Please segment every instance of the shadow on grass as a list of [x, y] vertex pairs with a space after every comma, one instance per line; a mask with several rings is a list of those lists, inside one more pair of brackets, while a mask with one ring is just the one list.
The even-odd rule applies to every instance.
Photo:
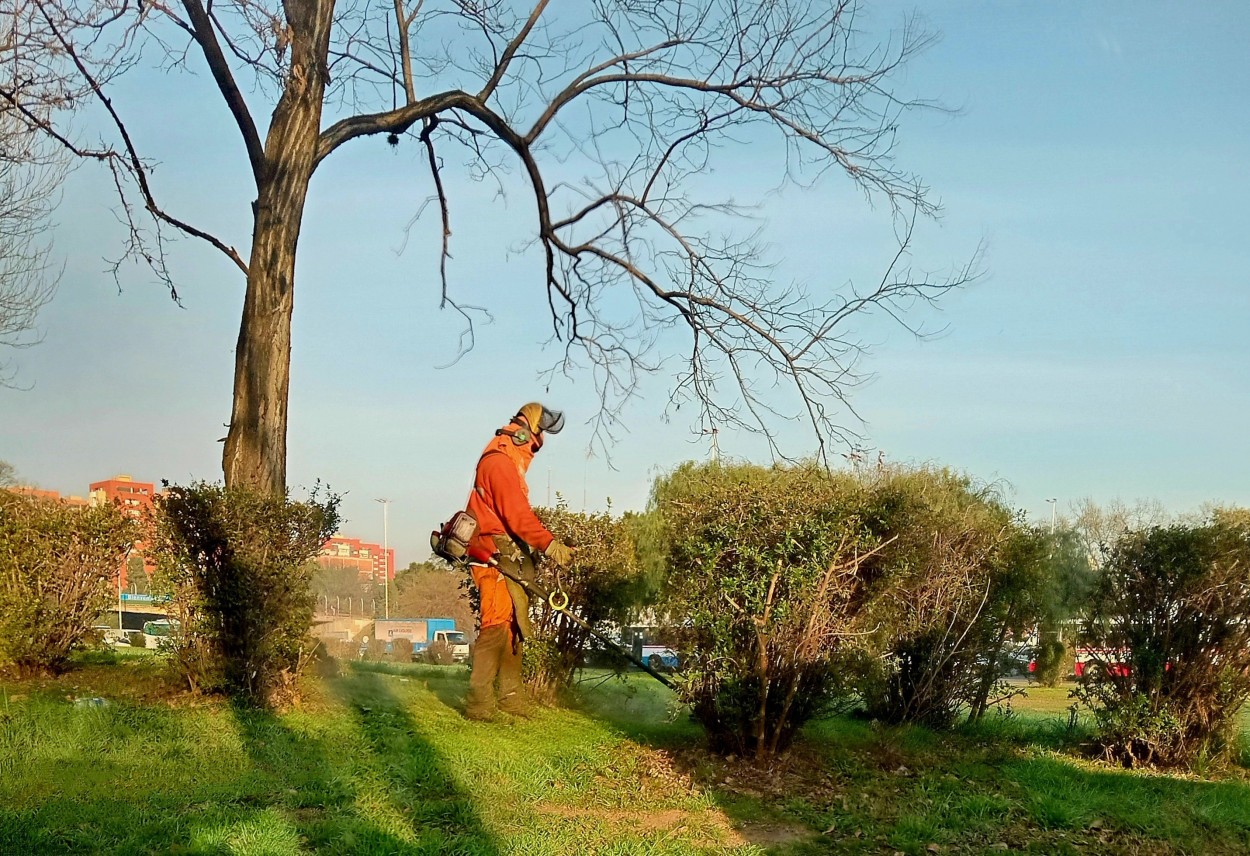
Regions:
[[0, 854], [167, 853], [283, 856], [310, 853], [347, 854], [464, 854], [468, 856], [496, 856], [497, 847], [469, 803], [395, 701], [350, 680], [339, 682], [345, 706], [283, 715], [210, 703], [177, 708], [134, 705], [123, 702], [78, 706], [66, 702], [64, 692], [6, 688], [0, 703]]
[[[302, 731], [270, 712], [236, 706], [231, 710], [248, 757], [270, 782], [270, 793], [249, 800], [251, 810], [263, 816], [276, 813], [280, 819], [269, 818], [271, 824], [288, 825], [298, 841], [316, 852], [353, 853], [367, 854], [433, 852], [419, 849], [405, 839], [401, 812], [389, 808], [385, 799], [380, 805], [362, 798], [360, 776], [354, 769], [355, 759], [343, 759], [343, 753], [352, 751], [349, 745], [335, 752], [323, 738]], [[220, 831], [237, 838], [238, 830], [249, 828], [247, 820], [235, 820], [230, 831]], [[212, 833], [202, 829], [201, 836]]]
[[[0, 854], [165, 853], [177, 849], [190, 853], [233, 853], [232, 848], [196, 838], [201, 823], [251, 822], [254, 814], [252, 782], [239, 767], [237, 745], [229, 748], [217, 733], [206, 739], [199, 726], [221, 723], [221, 717], [205, 711], [190, 712], [113, 703], [80, 707], [50, 693], [32, 695], [0, 718]], [[230, 769], [228, 783], [215, 773]]]
[[1250, 787], [1240, 781], [1200, 781], [1157, 773], [1130, 772], [1086, 761], [1074, 752], [1060, 725], [939, 733], [916, 727], [877, 728], [865, 723], [836, 719], [814, 724], [795, 751], [833, 775], [825, 798], [808, 784], [810, 777], [799, 774], [787, 785], [793, 795], [787, 808], [814, 828], [857, 837], [840, 839], [835, 846], [794, 848], [789, 853], [870, 852], [883, 846], [908, 854], [925, 854], [933, 844], [946, 851], [1125, 854], [1174, 852], [1229, 854], [1250, 853]]
[[352, 712], [357, 726], [372, 755], [370, 785], [374, 799], [389, 799], [401, 812], [417, 842], [407, 848], [388, 852], [444, 854], [454, 853], [466, 856], [493, 856], [498, 850], [489, 832], [483, 824], [469, 795], [462, 791], [448, 771], [438, 753], [422, 735], [411, 715], [386, 681], [367, 673], [348, 674], [328, 682], [329, 689]]

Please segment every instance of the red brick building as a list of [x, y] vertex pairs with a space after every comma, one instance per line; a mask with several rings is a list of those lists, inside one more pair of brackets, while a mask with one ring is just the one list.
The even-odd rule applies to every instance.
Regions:
[[[126, 515], [134, 519], [141, 519], [144, 509], [151, 506], [154, 490], [153, 483], [135, 482], [129, 475], [117, 475], [111, 479], [94, 483], [89, 486], [88, 498], [73, 496], [63, 497], [55, 490], [45, 490], [29, 486], [11, 488], [14, 493], [39, 499], [62, 502], [68, 505], [82, 507], [93, 506], [116, 501]], [[130, 556], [142, 558], [149, 574], [155, 567], [144, 554], [144, 544], [140, 541], [133, 545]], [[119, 569], [121, 588], [125, 588], [128, 582], [127, 566], [129, 559], [124, 561]]]
[[128, 475], [116, 475], [111, 479], [94, 483], [89, 486], [89, 494], [92, 504], [117, 503], [127, 515], [138, 520], [146, 508], [150, 508], [155, 494], [153, 483], [136, 482]]
[[394, 579], [394, 548], [386, 550], [384, 560], [382, 547], [375, 543], [364, 542], [360, 539], [336, 535], [328, 540], [323, 546], [317, 558], [318, 565], [327, 568], [351, 568], [356, 570], [361, 579]]
[[[120, 474], [110, 479], [89, 484], [89, 497], [92, 505], [116, 503], [126, 515], [137, 520], [141, 519], [145, 511], [151, 507], [155, 491], [153, 483], [135, 482], [130, 475]], [[143, 561], [145, 571], [150, 575], [156, 567], [146, 554], [146, 544], [142, 541], [136, 541], [133, 545], [129, 557], [123, 562], [119, 571], [121, 579], [119, 585], [124, 590], [128, 584], [128, 565], [130, 561], [140, 557]]]

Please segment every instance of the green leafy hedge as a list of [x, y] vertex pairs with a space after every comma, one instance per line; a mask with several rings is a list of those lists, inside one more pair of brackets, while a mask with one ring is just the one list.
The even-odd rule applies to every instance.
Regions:
[[178, 671], [193, 689], [227, 693], [254, 704], [281, 705], [296, 697], [296, 680], [315, 648], [309, 634], [314, 608], [310, 561], [339, 525], [338, 496], [320, 497], [316, 489], [307, 501], [297, 502], [287, 498], [200, 482], [187, 486], [170, 486], [157, 503], [156, 524], [157, 571], [154, 586], [172, 595], [171, 613], [182, 625], [172, 644]]
[[1128, 765], [1141, 762], [1165, 765], [1186, 765], [1200, 759], [1225, 757], [1236, 748], [1234, 737], [1237, 716], [1250, 696], [1250, 519], [1219, 512], [1212, 519], [1199, 524], [1179, 524], [1129, 532], [1110, 548], [1082, 630], [1083, 643], [1096, 652], [1085, 665], [1078, 697], [1094, 713], [1105, 754]]
[[72, 651], [83, 643], [100, 615], [116, 595], [119, 569], [138, 532], [135, 524], [115, 506], [76, 507], [57, 501], [32, 498], [0, 490], [0, 664], [9, 664], [22, 673], [54, 673], [63, 670]]

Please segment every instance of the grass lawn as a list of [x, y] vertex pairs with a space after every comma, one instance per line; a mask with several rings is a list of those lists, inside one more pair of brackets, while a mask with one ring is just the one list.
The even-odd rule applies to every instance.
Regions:
[[159, 657], [122, 650], [88, 659], [57, 681], [0, 682], [0, 853], [445, 854], [966, 853], [1250, 853], [1250, 775], [1238, 766], [1211, 780], [1130, 772], [1079, 760], [1067, 728], [1066, 691], [1038, 693], [1014, 706], [1030, 715], [992, 718], [980, 727], [942, 736], [920, 728], [885, 728], [841, 717], [813, 723], [787, 758], [769, 770], [711, 757], [699, 748], [700, 731], [684, 716], [669, 716], [667, 691], [644, 676], [582, 683], [576, 710], [543, 710], [533, 719], [469, 724], [457, 712], [467, 677], [463, 667], [361, 667], [310, 683], [305, 705], [282, 716], [248, 711], [182, 694], [161, 681]]

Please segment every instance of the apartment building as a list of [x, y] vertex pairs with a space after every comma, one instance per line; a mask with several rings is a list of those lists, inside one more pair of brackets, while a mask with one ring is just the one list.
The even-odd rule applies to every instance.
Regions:
[[360, 578], [378, 580], [394, 578], [394, 549], [383, 550], [382, 546], [375, 543], [365, 542], [361, 539], [335, 535], [323, 545], [317, 559], [319, 565], [326, 568], [351, 568], [356, 570]]

